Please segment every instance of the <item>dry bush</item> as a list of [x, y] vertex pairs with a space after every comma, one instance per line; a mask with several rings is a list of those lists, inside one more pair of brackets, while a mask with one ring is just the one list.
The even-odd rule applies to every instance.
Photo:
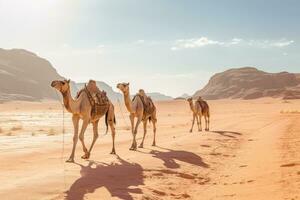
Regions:
[[292, 111], [288, 110], [287, 111], [281, 110], [280, 113], [283, 114], [300, 114], [300, 111], [296, 110], [290, 110]]
[[23, 129], [24, 128], [20, 125], [15, 125], [17, 126], [14, 126], [9, 130], [14, 131], [18, 131]]
[[12, 136], [13, 135], [12, 132], [10, 132], [10, 131], [6, 133], [6, 136]]
[[52, 136], [56, 134], [56, 131], [52, 128], [50, 129], [49, 130], [49, 131], [47, 135], [50, 136]]

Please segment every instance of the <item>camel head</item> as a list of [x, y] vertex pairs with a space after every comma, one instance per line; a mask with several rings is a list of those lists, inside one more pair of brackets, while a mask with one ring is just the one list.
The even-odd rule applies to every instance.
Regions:
[[121, 90], [124, 94], [129, 92], [129, 83], [118, 83], [117, 86], [117, 88]]
[[186, 100], [190, 103], [192, 103], [193, 102], [193, 98], [191, 97]]
[[70, 80], [64, 80], [62, 81], [58, 80], [54, 80], [53, 82], [52, 80], [51, 87], [52, 87], [61, 92], [62, 93], [66, 93], [70, 87]]

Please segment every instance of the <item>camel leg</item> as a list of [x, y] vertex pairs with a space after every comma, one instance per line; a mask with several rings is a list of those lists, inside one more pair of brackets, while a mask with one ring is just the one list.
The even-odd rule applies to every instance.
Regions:
[[157, 121], [156, 118], [151, 118], [152, 120], [153, 126], [153, 130], [154, 136], [152, 146], [156, 146], [156, 125]]
[[197, 124], [198, 130], [199, 131], [200, 131], [199, 122], [198, 115], [196, 113], [196, 117], [195, 115]]
[[205, 131], [208, 131], [208, 119], [206, 114], [205, 117]]
[[129, 150], [136, 150], [137, 147], [136, 136], [138, 129], [138, 127], [142, 120], [142, 116], [139, 116], [136, 123], [133, 136], [133, 141], [132, 148]]
[[210, 122], [210, 118], [209, 113], [207, 117], [208, 119], [208, 129], [207, 129], [209, 132]]
[[[135, 115], [131, 114], [130, 115], [131, 128], [133, 139], [133, 140], [134, 141], [134, 116]], [[133, 148], [133, 146], [134, 142], [133, 142], [132, 143], [132, 144], [129, 150], [132, 150]]]
[[72, 119], [74, 130], [73, 141], [73, 145], [72, 152], [69, 158], [66, 162], [74, 162], [75, 151], [77, 142], [78, 142], [78, 132], [79, 120], [79, 116], [75, 115], [74, 116], [73, 114]]
[[94, 122], [93, 123], [93, 140], [91, 144], [90, 148], [88, 152], [88, 156], [90, 156], [91, 152], [96, 141], [98, 137], [98, 124], [99, 120], [98, 120]]
[[202, 116], [200, 113], [199, 115], [198, 118], [199, 116], [199, 121], [200, 127], [199, 131], [202, 131], [202, 124], [201, 120]]
[[80, 158], [84, 159], [88, 159], [89, 157], [89, 153], [85, 145], [84, 140], [84, 134], [89, 122], [89, 120], [88, 119], [84, 119], [83, 121], [81, 130], [79, 136], [79, 140], [81, 141], [84, 153], [86, 153]]
[[195, 120], [196, 115], [194, 113], [193, 116], [192, 126], [190, 130], [191, 134], [192, 133]]
[[116, 154], [115, 147], [115, 128], [114, 123], [112, 118], [110, 121], [109, 119], [109, 125], [112, 132], [112, 139], [113, 145], [112, 149], [111, 154]]
[[143, 138], [141, 144], [140, 143], [139, 148], [143, 148], [143, 147], [145, 136], [147, 132], [147, 121], [149, 120], [145, 119], [143, 122], [143, 126], [144, 132]]
[[112, 149], [111, 154], [116, 154], [115, 147], [115, 119], [114, 106], [111, 104], [108, 111], [108, 123], [110, 127], [112, 135]]

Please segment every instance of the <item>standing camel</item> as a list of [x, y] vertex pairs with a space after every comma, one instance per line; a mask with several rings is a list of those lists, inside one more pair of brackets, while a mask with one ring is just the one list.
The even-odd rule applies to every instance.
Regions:
[[[81, 119], [83, 120], [82, 127], [79, 134], [79, 138], [82, 144], [83, 150], [85, 154], [81, 157], [84, 159], [88, 159], [95, 143], [98, 137], [98, 124], [99, 120], [103, 115], [92, 116], [92, 111], [93, 107], [92, 106], [88, 95], [92, 95], [88, 91], [84, 91], [79, 93], [77, 98], [75, 99], [71, 96], [70, 87], [70, 80], [58, 81], [60, 80], [56, 80], [51, 83], [51, 86], [57, 90], [61, 93], [63, 97], [63, 101], [64, 105], [68, 112], [72, 113], [72, 119], [74, 130], [73, 141], [73, 145], [72, 152], [69, 158], [66, 162], [74, 162], [75, 151], [78, 140], [79, 124], [79, 120]], [[105, 114], [106, 121], [106, 126], [108, 126], [108, 123], [112, 132], [112, 139], [113, 145], [112, 149], [111, 154], [115, 154], [115, 129], [114, 125], [115, 119], [114, 108], [113, 104], [109, 101], [108, 108]], [[93, 140], [88, 151], [86, 147], [84, 141], [84, 134], [87, 127], [89, 123], [92, 123], [93, 129]]]
[[[129, 83], [121, 83], [117, 84], [117, 86], [118, 90], [119, 88], [123, 94], [124, 98], [125, 105], [127, 109], [130, 114], [129, 116], [131, 123], [131, 128], [133, 137], [133, 141], [130, 150], [137, 150], [136, 136], [138, 129], [139, 123], [143, 122], [144, 133], [142, 141], [140, 145], [139, 144], [139, 148], [143, 148], [144, 141], [147, 131], [147, 121], [149, 120], [153, 125], [153, 130], [154, 136], [152, 146], [156, 146], [156, 124], [157, 120], [156, 115], [156, 109], [152, 101], [149, 97], [145, 96], [143, 90], [141, 90], [142, 94], [138, 94], [131, 100], [129, 89]], [[146, 103], [148, 103], [150, 102], [152, 110], [149, 111], [145, 108], [147, 107]], [[134, 124], [135, 118], [137, 118], [137, 120], [136, 124]]]
[[192, 98], [188, 98], [187, 100], [189, 103], [191, 111], [192, 109], [193, 115], [193, 119], [192, 126], [190, 130], [191, 133], [194, 125], [195, 118], [197, 119], [198, 131], [202, 131], [202, 126], [201, 119], [203, 115], [205, 119], [205, 131], [209, 131], [209, 124], [210, 116], [209, 107], [206, 101], [204, 101], [200, 96], [196, 102], [195, 101], [195, 106]]

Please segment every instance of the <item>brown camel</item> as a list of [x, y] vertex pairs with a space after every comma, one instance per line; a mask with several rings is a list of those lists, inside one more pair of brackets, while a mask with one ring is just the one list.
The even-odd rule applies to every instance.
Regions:
[[[70, 88], [70, 80], [66, 80], [62, 81], [58, 80], [54, 80], [50, 85], [61, 93], [63, 97], [63, 101], [64, 105], [68, 112], [72, 113], [72, 120], [74, 128], [73, 145], [72, 152], [67, 162], [74, 162], [75, 151], [77, 142], [78, 142], [79, 120], [81, 119], [83, 120], [82, 127], [80, 131], [79, 138], [82, 144], [83, 150], [85, 154], [81, 157], [84, 159], [88, 159], [95, 143], [98, 137], [98, 125], [99, 119], [104, 115], [92, 115], [92, 106], [88, 95], [88, 91], [80, 92], [75, 100], [71, 95]], [[115, 154], [115, 129], [114, 125], [115, 119], [114, 108], [113, 104], [109, 101], [108, 108], [105, 113], [106, 123], [107, 128], [109, 123], [112, 133], [112, 139], [113, 145], [112, 149], [111, 154]], [[93, 126], [93, 140], [88, 151], [86, 147], [84, 141], [84, 134], [87, 127], [90, 122]]]
[[[130, 150], [137, 150], [136, 136], [138, 129], [139, 123], [143, 122], [144, 133], [142, 141], [138, 147], [143, 148], [144, 141], [147, 131], [147, 121], [149, 120], [153, 125], [153, 131], [154, 135], [152, 147], [156, 145], [156, 124], [157, 120], [156, 115], [156, 109], [151, 99], [145, 95], [145, 93], [141, 89], [139, 94], [138, 94], [131, 100], [130, 96], [129, 87], [129, 83], [119, 83], [118, 85], [117, 83], [117, 88], [121, 90], [124, 96], [124, 99], [125, 105], [127, 109], [130, 114], [129, 116], [131, 123], [131, 127], [133, 138], [132, 147], [131, 145]], [[151, 111], [147, 110], [149, 104], [147, 103], [150, 103]], [[134, 123], [134, 119], [137, 118], [137, 121], [135, 125]]]
[[193, 119], [192, 126], [190, 130], [190, 132], [192, 132], [195, 120], [196, 117], [198, 127], [198, 131], [202, 131], [202, 126], [201, 119], [203, 115], [205, 119], [205, 130], [208, 131], [209, 131], [209, 120], [210, 116], [209, 107], [206, 101], [202, 100], [202, 99], [200, 96], [196, 102], [195, 101], [195, 106], [192, 98], [188, 98], [187, 100], [189, 103], [191, 111], [192, 109], [193, 115]]

